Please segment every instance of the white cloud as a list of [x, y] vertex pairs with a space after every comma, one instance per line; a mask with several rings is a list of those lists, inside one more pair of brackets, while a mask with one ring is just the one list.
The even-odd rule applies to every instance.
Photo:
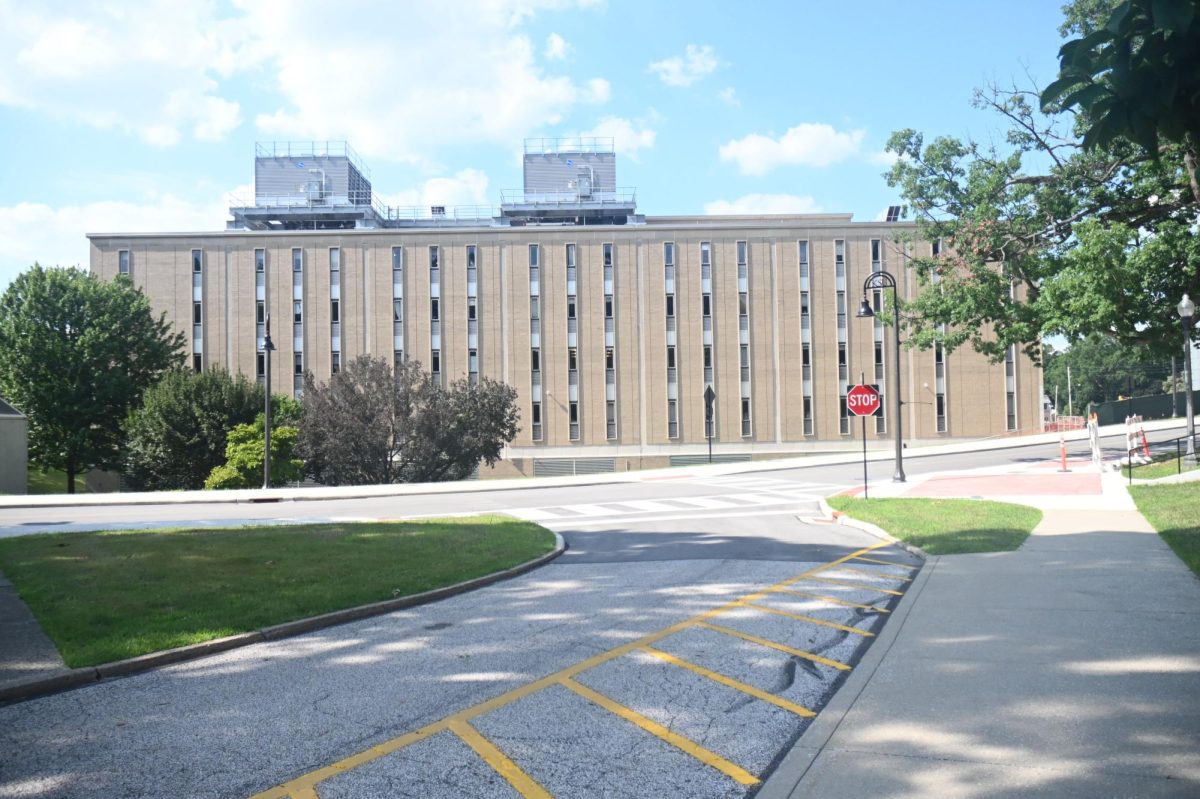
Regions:
[[889, 167], [896, 163], [899, 157], [896, 153], [884, 150], [871, 153], [867, 155], [868, 162], [872, 164]]
[[520, 27], [537, 10], [565, 6], [557, 0], [479, 0], [469, 3], [381, 3], [369, 12], [372, 25], [362, 26], [363, 14], [329, 15], [327, 4], [308, 0], [245, 3], [247, 22], [258, 38], [256, 43], [276, 72], [281, 105], [258, 115], [254, 123], [265, 136], [350, 140], [364, 156], [378, 156], [434, 168], [434, 154], [443, 146], [482, 143], [514, 144], [535, 130], [560, 124], [576, 106], [606, 102], [612, 94], [608, 82], [597, 76], [579, 83], [568, 76], [546, 72], [537, 64], [535, 46]]
[[647, 127], [647, 123], [657, 118], [652, 112], [649, 119], [632, 120], [613, 116], [605, 117], [589, 130], [576, 135], [584, 137], [613, 138], [615, 151], [637, 163], [639, 150], [652, 148], [656, 142], [657, 132]]
[[562, 36], [556, 33], [552, 33], [548, 36], [544, 52], [544, 57], [548, 60], [562, 60], [568, 57], [573, 49]]
[[726, 87], [718, 92], [717, 96], [725, 104], [733, 108], [740, 108], [741, 106], [740, 100], [736, 96], [735, 89], [732, 87]]
[[381, 203], [399, 208], [416, 208], [425, 213], [430, 206], [460, 207], [467, 206], [486, 206], [494, 204], [488, 193], [489, 180], [486, 174], [478, 170], [464, 169], [449, 177], [435, 177], [427, 180], [420, 188], [403, 191], [399, 193], [377, 196]]
[[239, 104], [221, 95], [218, 79], [253, 64], [252, 50], [246, 48], [247, 31], [235, 21], [216, 19], [211, 3], [151, 2], [125, 8], [116, 4], [44, 5], [0, 1], [0, 103], [34, 110], [102, 129], [116, 129], [132, 133], [150, 145], [161, 147], [177, 144], [185, 132], [206, 140], [221, 139], [242, 122]]
[[712, 215], [800, 214], [818, 213], [823, 210], [813, 197], [787, 194], [762, 194], [756, 193], [742, 196], [732, 201], [718, 200], [704, 204], [704, 213]]
[[803, 123], [789, 129], [783, 136], [777, 139], [759, 134], [751, 134], [741, 139], [731, 141], [720, 147], [719, 154], [722, 161], [736, 161], [742, 174], [760, 176], [781, 165], [799, 165], [823, 167], [845, 159], [858, 152], [865, 134], [865, 129], [841, 132], [826, 124]]
[[[34, 4], [0, 0], [0, 102], [100, 128], [126, 131], [156, 147], [172, 146], [189, 137], [207, 141], [223, 139], [251, 115], [263, 136], [306, 139], [348, 139], [363, 154], [431, 166], [440, 146], [496, 142], [511, 144], [541, 128], [560, 124], [576, 107], [609, 102], [612, 87], [599, 75], [577, 79], [545, 69], [524, 27], [536, 13], [589, 5], [588, 0], [462, 0], [453, 4], [363, 3], [355, 14], [330, 14], [328, 4], [311, 0], [234, 0], [229, 4], [148, 0], [144, 3]], [[248, 116], [234, 93], [249, 86], [268, 98]], [[570, 54], [570, 45], [556, 33], [547, 42], [547, 56], [553, 63]]]
[[25, 202], [0, 208], [0, 291], [36, 261], [45, 266], [89, 266], [89, 244], [85, 233], [200, 231], [218, 231], [224, 228], [230, 196], [253, 197], [253, 185], [244, 185], [227, 192], [210, 195], [195, 203], [171, 194], [147, 194], [138, 201], [106, 201], [74, 206], [52, 207], [46, 204]]
[[657, 74], [662, 82], [670, 86], [687, 87], [716, 70], [718, 62], [710, 45], [698, 46], [690, 44], [686, 46], [684, 57], [676, 56], [648, 65], [647, 71]]

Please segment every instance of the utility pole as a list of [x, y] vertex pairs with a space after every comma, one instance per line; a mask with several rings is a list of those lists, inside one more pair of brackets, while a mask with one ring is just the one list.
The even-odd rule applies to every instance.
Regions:
[[1068, 406], [1068, 410], [1069, 414], [1073, 414], [1072, 388], [1071, 373], [1071, 368], [1068, 363], [1066, 370], [1067, 380]]

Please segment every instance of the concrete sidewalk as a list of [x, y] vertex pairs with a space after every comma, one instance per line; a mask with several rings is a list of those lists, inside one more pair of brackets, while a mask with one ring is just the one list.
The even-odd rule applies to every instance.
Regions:
[[[953, 495], [955, 479], [963, 495], [1012, 500], [1044, 508], [1044, 519], [1027, 542], [1016, 552], [932, 557], [871, 649], [755, 799], [870, 797], [1200, 797], [1200, 584], [1134, 508], [1118, 474], [1094, 475], [1097, 489], [1033, 463], [1025, 471], [937, 477], [898, 487], [872, 486], [872, 495]], [[1056, 493], [1055, 476], [1076, 493]], [[1086, 464], [1069, 464], [1080, 475]]]

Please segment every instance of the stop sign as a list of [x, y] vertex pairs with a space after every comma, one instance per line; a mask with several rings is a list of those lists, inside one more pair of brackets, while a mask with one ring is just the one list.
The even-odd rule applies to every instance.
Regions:
[[862, 416], [869, 416], [875, 414], [881, 406], [881, 400], [879, 392], [872, 386], [861, 383], [850, 388], [847, 393], [847, 406], [851, 415]]

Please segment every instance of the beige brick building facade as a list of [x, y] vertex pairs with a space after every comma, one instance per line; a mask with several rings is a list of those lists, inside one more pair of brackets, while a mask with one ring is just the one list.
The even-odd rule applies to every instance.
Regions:
[[[760, 457], [857, 447], [860, 424], [844, 415], [843, 392], [863, 375], [885, 393], [883, 418], [869, 420], [867, 438], [881, 448], [891, 439], [892, 326], [856, 316], [864, 281], [876, 269], [893, 273], [903, 298], [916, 291], [915, 278], [904, 266], [904, 246], [928, 256], [929, 243], [897, 244], [898, 235], [913, 232], [908, 223], [855, 223], [848, 214], [738, 217], [643, 217], [634, 224], [538, 225], [413, 225], [397, 228], [322, 230], [232, 230], [211, 233], [91, 235], [91, 270], [106, 280], [124, 271], [189, 339], [195, 365], [261, 375], [262, 316], [270, 313], [274, 344], [272, 384], [280, 393], [293, 391], [298, 369], [326, 381], [337, 365], [363, 354], [391, 359], [399, 352], [437, 370], [443, 381], [477, 374], [504, 381], [518, 390], [522, 427], [495, 473], [504, 475], [652, 467], [702, 457], [706, 450], [704, 392], [710, 383], [716, 393], [713, 444], [717, 458]], [[1022, 355], [997, 365], [964, 348], [953, 353], [904, 350], [900, 364], [906, 441], [995, 436], [1041, 427], [1041, 371]]]

